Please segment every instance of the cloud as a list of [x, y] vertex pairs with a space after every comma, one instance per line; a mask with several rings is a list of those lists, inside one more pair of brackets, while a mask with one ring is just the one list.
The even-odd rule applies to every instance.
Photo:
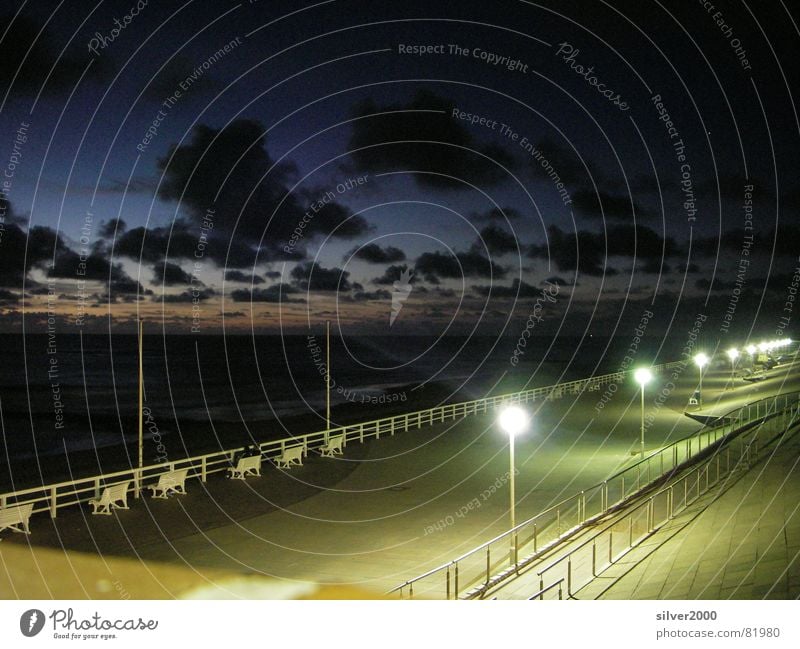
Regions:
[[501, 255], [505, 253], [518, 251], [520, 248], [516, 238], [510, 233], [495, 224], [491, 224], [481, 229], [478, 240], [474, 245], [475, 250], [479, 250], [482, 244], [491, 253]]
[[505, 276], [506, 270], [485, 257], [476, 251], [472, 250], [466, 252], [459, 252], [454, 255], [444, 254], [438, 251], [431, 253], [423, 253], [416, 261], [416, 272], [424, 276], [427, 282], [437, 283], [439, 279], [451, 278], [458, 279], [465, 277], [490, 277], [499, 279]]
[[353, 288], [348, 278], [350, 273], [337, 267], [327, 269], [314, 262], [308, 262], [296, 266], [291, 272], [291, 276], [295, 285], [302, 291], [337, 291], [348, 292]]
[[352, 296], [355, 301], [366, 301], [391, 300], [391, 293], [384, 289], [378, 289], [378, 290], [369, 292], [359, 291], [354, 292]]
[[640, 218], [652, 217], [653, 213], [650, 209], [644, 207], [628, 195], [611, 194], [603, 191], [595, 192], [594, 190], [582, 189], [573, 193], [573, 203], [577, 211], [585, 216], [596, 218], [604, 218], [612, 220], [632, 220], [635, 211], [636, 216]]
[[177, 264], [165, 261], [155, 263], [152, 268], [154, 275], [154, 283], [168, 286], [181, 285], [185, 285], [191, 283], [191, 275], [185, 271]]
[[285, 283], [278, 283], [265, 288], [239, 289], [231, 292], [232, 299], [236, 302], [256, 302], [279, 303], [297, 303], [306, 301], [302, 298], [290, 297], [299, 291], [292, 285]]
[[157, 302], [162, 300], [167, 303], [191, 303], [195, 300], [204, 301], [209, 299], [216, 294], [214, 290], [209, 288], [205, 288], [200, 290], [192, 290], [188, 289], [178, 294], [166, 294], [152, 297], [153, 301]]
[[[0, 23], [6, 31], [5, 36], [0, 42], [0, 86], [3, 96], [8, 88], [11, 96], [32, 96], [42, 90], [46, 94], [58, 94], [74, 87], [89, 62], [89, 58], [83, 49], [87, 40], [78, 35], [65, 51], [66, 41], [49, 28], [39, 33], [50, 16], [49, 11], [33, 9], [35, 18], [20, 14], [7, 13], [0, 18]], [[85, 78], [92, 79], [103, 78], [110, 68], [110, 64], [102, 56], [93, 60]]]
[[495, 285], [473, 285], [473, 290], [480, 295], [504, 298], [505, 297], [513, 297], [519, 299], [540, 297], [542, 294], [542, 289], [529, 284], [523, 281], [518, 278], [514, 278], [511, 286]]
[[[180, 89], [180, 83], [186, 81], [195, 70], [197, 63], [193, 60], [183, 55], [178, 55], [171, 59], [159, 73], [151, 78], [144, 93], [147, 98], [160, 103]], [[191, 91], [192, 96], [208, 93], [220, 87], [210, 72], [204, 71], [202, 75], [192, 80]]]
[[125, 232], [127, 228], [127, 224], [123, 219], [113, 218], [109, 220], [102, 222], [98, 230], [98, 234], [101, 238], [108, 239], [119, 236]]
[[396, 247], [388, 246], [384, 248], [375, 243], [371, 243], [359, 248], [353, 248], [345, 258], [351, 255], [358, 259], [371, 263], [391, 263], [405, 260], [406, 256], [404, 252]]
[[661, 258], [674, 256], [679, 253], [673, 238], [668, 237], [664, 239], [651, 228], [641, 225], [626, 225], [620, 224], [607, 228], [606, 234], [580, 230], [576, 234], [572, 232], [565, 232], [553, 225], [548, 228], [549, 245], [532, 245], [527, 252], [531, 258], [547, 258], [549, 253], [559, 270], [565, 271], [578, 269], [581, 273], [592, 276], [612, 275], [618, 272], [615, 268], [607, 266], [607, 257], [621, 257], [634, 258], [646, 261], [646, 272], [652, 272], [653, 262], [660, 262]]
[[[392, 265], [387, 268], [383, 275], [372, 279], [371, 282], [378, 285], [390, 285], [394, 282], [400, 280], [402, 273], [408, 269], [408, 264], [403, 264], [401, 265]], [[412, 283], [417, 279], [413, 275], [410, 281]]]
[[505, 207], [501, 208], [493, 208], [487, 211], [481, 212], [473, 212], [470, 214], [470, 218], [475, 221], [512, 220], [520, 219], [522, 217], [522, 213], [517, 209], [510, 207]]
[[[164, 181], [158, 191], [162, 200], [182, 201], [181, 206], [191, 214], [190, 222], [194, 229], [199, 229], [202, 221], [213, 209], [213, 214], [205, 220], [213, 221], [209, 246], [224, 251], [233, 236], [239, 248], [237, 261], [247, 256], [255, 257], [255, 247], [261, 261], [297, 259], [302, 256], [302, 242], [319, 235], [351, 239], [370, 230], [367, 222], [344, 206], [332, 200], [319, 206], [321, 191], [289, 193], [289, 184], [296, 172], [292, 163], [274, 165], [265, 147], [264, 129], [259, 122], [248, 120], [237, 120], [220, 130], [201, 124], [194, 128], [189, 143], [171, 148], [169, 155], [158, 160], [158, 168], [164, 172]], [[302, 224], [301, 237], [295, 251], [283, 251]], [[218, 263], [225, 255], [220, 253], [213, 256]], [[312, 209], [311, 204], [315, 200], [317, 209]]]
[[4, 305], [14, 304], [18, 303], [20, 299], [20, 295], [16, 293], [4, 289], [0, 289], [0, 304], [6, 304]]
[[[237, 270], [228, 270], [225, 274], [225, 280], [229, 282], [235, 282], [248, 283], [254, 285], [261, 284], [265, 282], [264, 278], [253, 273], [247, 273]], [[276, 273], [279, 278], [281, 273]]]
[[[421, 90], [407, 104], [378, 105], [371, 101], [362, 102], [354, 111], [355, 116], [361, 118], [354, 122], [349, 146], [353, 163], [359, 171], [379, 172], [403, 170], [425, 171], [452, 176], [480, 186], [495, 185], [504, 180], [505, 173], [492, 159], [508, 168], [514, 168], [517, 162], [504, 148], [478, 143], [463, 123], [452, 117], [453, 103], [431, 91]], [[439, 175], [421, 173], [414, 176], [419, 185], [441, 189], [462, 188], [463, 184]], [[465, 149], [473, 149], [490, 158], [486, 158]]]

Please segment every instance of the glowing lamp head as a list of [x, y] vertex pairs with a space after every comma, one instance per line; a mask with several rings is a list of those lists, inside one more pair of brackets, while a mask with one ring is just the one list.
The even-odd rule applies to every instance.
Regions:
[[766, 352], [769, 348], [769, 344], [765, 342], [761, 342], [758, 347], [761, 352]]
[[731, 361], [735, 361], [738, 357], [739, 353], [738, 349], [734, 348], [730, 349], [726, 352]]
[[634, 376], [635, 381], [641, 386], [643, 387], [652, 380], [653, 376], [651, 371], [647, 368], [640, 368], [635, 371]]
[[498, 423], [500, 427], [504, 432], [513, 437], [523, 432], [529, 426], [529, 417], [527, 412], [518, 406], [506, 406], [500, 413], [498, 419]]
[[703, 353], [698, 353], [694, 358], [696, 365], [701, 369], [708, 364], [709, 360], [708, 356]]
[[752, 344], [747, 346], [746, 350], [750, 356], [754, 355], [757, 349], [755, 345]]

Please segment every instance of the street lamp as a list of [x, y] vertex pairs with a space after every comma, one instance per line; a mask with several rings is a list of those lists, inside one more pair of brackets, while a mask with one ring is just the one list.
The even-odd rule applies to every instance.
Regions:
[[[527, 412], [518, 406], [507, 406], [500, 413], [498, 420], [499, 427], [509, 436], [510, 466], [509, 482], [510, 486], [510, 507], [511, 529], [515, 528], [516, 524], [515, 513], [515, 461], [514, 457], [515, 443], [515, 437], [526, 429], [529, 424], [529, 417]], [[513, 565], [517, 564], [517, 553], [516, 532], [512, 533], [510, 552]]]
[[702, 352], [697, 354], [694, 358], [695, 364], [698, 365], [700, 378], [699, 379], [699, 397], [698, 402], [700, 407], [702, 407], [702, 388], [703, 368], [708, 364], [709, 360], [708, 356]]
[[726, 352], [728, 356], [731, 361], [731, 389], [733, 389], [733, 384], [735, 372], [735, 365], [736, 361], [739, 356], [739, 352], [738, 349], [732, 348]]
[[634, 376], [635, 381], [640, 385], [641, 397], [641, 428], [640, 447], [642, 460], [644, 457], [644, 437], [645, 433], [644, 412], [644, 398], [645, 386], [652, 378], [652, 372], [647, 368], [640, 368], [635, 371]]

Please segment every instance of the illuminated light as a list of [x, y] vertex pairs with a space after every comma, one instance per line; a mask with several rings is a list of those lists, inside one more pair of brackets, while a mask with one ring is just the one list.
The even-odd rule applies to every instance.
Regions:
[[702, 370], [703, 367], [708, 364], [709, 360], [707, 355], [703, 353], [698, 353], [694, 358], [695, 364]]
[[518, 435], [528, 427], [530, 420], [526, 411], [519, 407], [515, 406], [509, 406], [502, 410], [498, 418], [498, 423], [501, 429], [509, 435], [514, 436]]
[[647, 368], [640, 368], [635, 371], [634, 376], [635, 381], [642, 387], [651, 381], [653, 377], [651, 370]]

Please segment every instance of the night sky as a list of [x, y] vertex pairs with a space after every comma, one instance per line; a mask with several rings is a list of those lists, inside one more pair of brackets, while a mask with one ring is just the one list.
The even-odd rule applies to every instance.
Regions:
[[752, 337], [790, 335], [800, 314], [792, 301], [800, 280], [797, 95], [798, 13], [782, 2], [575, 2], [221, 2], [65, 2], [4, 2], [0, 54], [0, 174], [0, 329], [8, 332], [47, 332], [49, 312], [61, 332], [131, 332], [141, 317], [149, 328], [184, 334], [301, 332], [330, 318], [343, 334], [517, 334], [535, 311], [537, 334], [606, 335], [630, 331], [650, 311], [649, 335], [683, 336], [701, 313], [706, 336], [735, 344]]

